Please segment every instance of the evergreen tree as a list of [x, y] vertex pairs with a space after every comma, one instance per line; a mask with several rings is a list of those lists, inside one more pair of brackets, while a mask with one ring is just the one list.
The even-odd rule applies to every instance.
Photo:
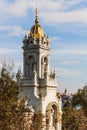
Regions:
[[16, 126], [17, 128], [19, 127], [18, 123], [20, 122], [21, 116], [21, 112], [20, 107], [18, 102], [19, 100], [20, 87], [17, 85], [16, 81], [14, 81], [11, 75], [10, 75], [8, 70], [4, 67], [3, 67], [1, 72], [0, 83], [0, 130], [13, 130], [14, 127], [15, 129], [16, 130]]

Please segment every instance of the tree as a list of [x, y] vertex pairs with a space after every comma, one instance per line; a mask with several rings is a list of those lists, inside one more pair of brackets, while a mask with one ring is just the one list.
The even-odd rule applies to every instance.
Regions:
[[18, 102], [19, 100], [20, 87], [17, 85], [16, 81], [14, 81], [12, 77], [9, 73], [9, 69], [8, 71], [6, 67], [3, 67], [1, 71], [0, 84], [0, 130], [13, 130], [14, 127], [15, 129], [16, 130], [16, 127], [19, 127], [18, 123], [20, 122], [21, 116], [20, 117], [21, 113], [21, 110]]
[[63, 126], [63, 130], [86, 130], [87, 128], [87, 86], [83, 87], [82, 89], [78, 89], [78, 91], [72, 96], [71, 105], [73, 107], [67, 107], [63, 108], [62, 122]]
[[73, 107], [76, 108], [74, 107], [81, 108], [84, 112], [87, 117], [87, 86], [83, 87], [82, 89], [78, 89], [77, 93], [73, 95], [72, 102]]
[[63, 118], [62, 122], [63, 120], [62, 127], [63, 125], [63, 130], [86, 130], [87, 128], [87, 119], [85, 115], [84, 116], [84, 111], [81, 109], [77, 110], [72, 108], [73, 109], [69, 108], [71, 109], [67, 108], [63, 111]]
[[[13, 80], [13, 76], [11, 74], [11, 70], [9, 70], [5, 65], [2, 69], [1, 73], [0, 82], [0, 130], [34, 130], [41, 129], [41, 127], [44, 127], [44, 122], [42, 125], [42, 121], [44, 117], [42, 114], [34, 112], [33, 108], [27, 104], [27, 96], [23, 97], [23, 99], [20, 99], [19, 95], [20, 95], [21, 88], [19, 80], [18, 79], [18, 84], [17, 82]], [[20, 78], [20, 74], [18, 71], [17, 78]]]

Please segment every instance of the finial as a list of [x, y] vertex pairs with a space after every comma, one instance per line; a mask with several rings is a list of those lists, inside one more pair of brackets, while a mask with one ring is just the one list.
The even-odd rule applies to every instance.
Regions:
[[23, 43], [26, 43], [27, 41], [27, 35], [25, 31], [25, 37], [24, 35]]
[[67, 89], [65, 87], [65, 95], [67, 93]]
[[36, 16], [35, 23], [38, 24], [39, 23], [38, 14], [38, 9], [36, 7]]
[[27, 38], [27, 35], [25, 31], [25, 38]]
[[36, 7], [36, 16], [38, 16], [38, 9]]

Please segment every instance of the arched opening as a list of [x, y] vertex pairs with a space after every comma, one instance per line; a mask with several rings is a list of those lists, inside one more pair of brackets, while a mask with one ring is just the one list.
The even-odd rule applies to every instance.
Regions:
[[47, 73], [48, 67], [48, 60], [46, 56], [43, 56], [41, 59], [41, 76], [43, 79], [46, 71]]
[[[55, 127], [56, 128], [56, 124], [57, 114], [57, 109], [56, 105], [52, 105], [53, 115], [53, 123], [54, 129]], [[55, 130], [56, 130], [56, 129], [55, 129]]]
[[29, 55], [28, 57], [27, 55], [26, 62], [26, 76], [28, 79], [32, 79], [33, 75], [34, 67], [35, 60], [34, 62], [34, 56], [33, 55]]
[[58, 119], [57, 121], [58, 117], [58, 105], [55, 103], [52, 103], [48, 104], [48, 105], [46, 109], [46, 130], [57, 130], [58, 128], [58, 121], [57, 123]]

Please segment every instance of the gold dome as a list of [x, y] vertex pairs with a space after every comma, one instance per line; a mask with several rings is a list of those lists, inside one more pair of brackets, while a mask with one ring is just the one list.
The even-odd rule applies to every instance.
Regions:
[[36, 25], [32, 26], [32, 27], [30, 31], [30, 35], [33, 37], [37, 39], [40, 38], [44, 37], [44, 32], [41, 26], [39, 25]]
[[44, 37], [44, 32], [41, 26], [40, 24], [39, 26], [39, 22], [37, 9], [36, 7], [36, 14], [35, 25], [32, 26], [30, 31], [30, 35], [36, 39]]

